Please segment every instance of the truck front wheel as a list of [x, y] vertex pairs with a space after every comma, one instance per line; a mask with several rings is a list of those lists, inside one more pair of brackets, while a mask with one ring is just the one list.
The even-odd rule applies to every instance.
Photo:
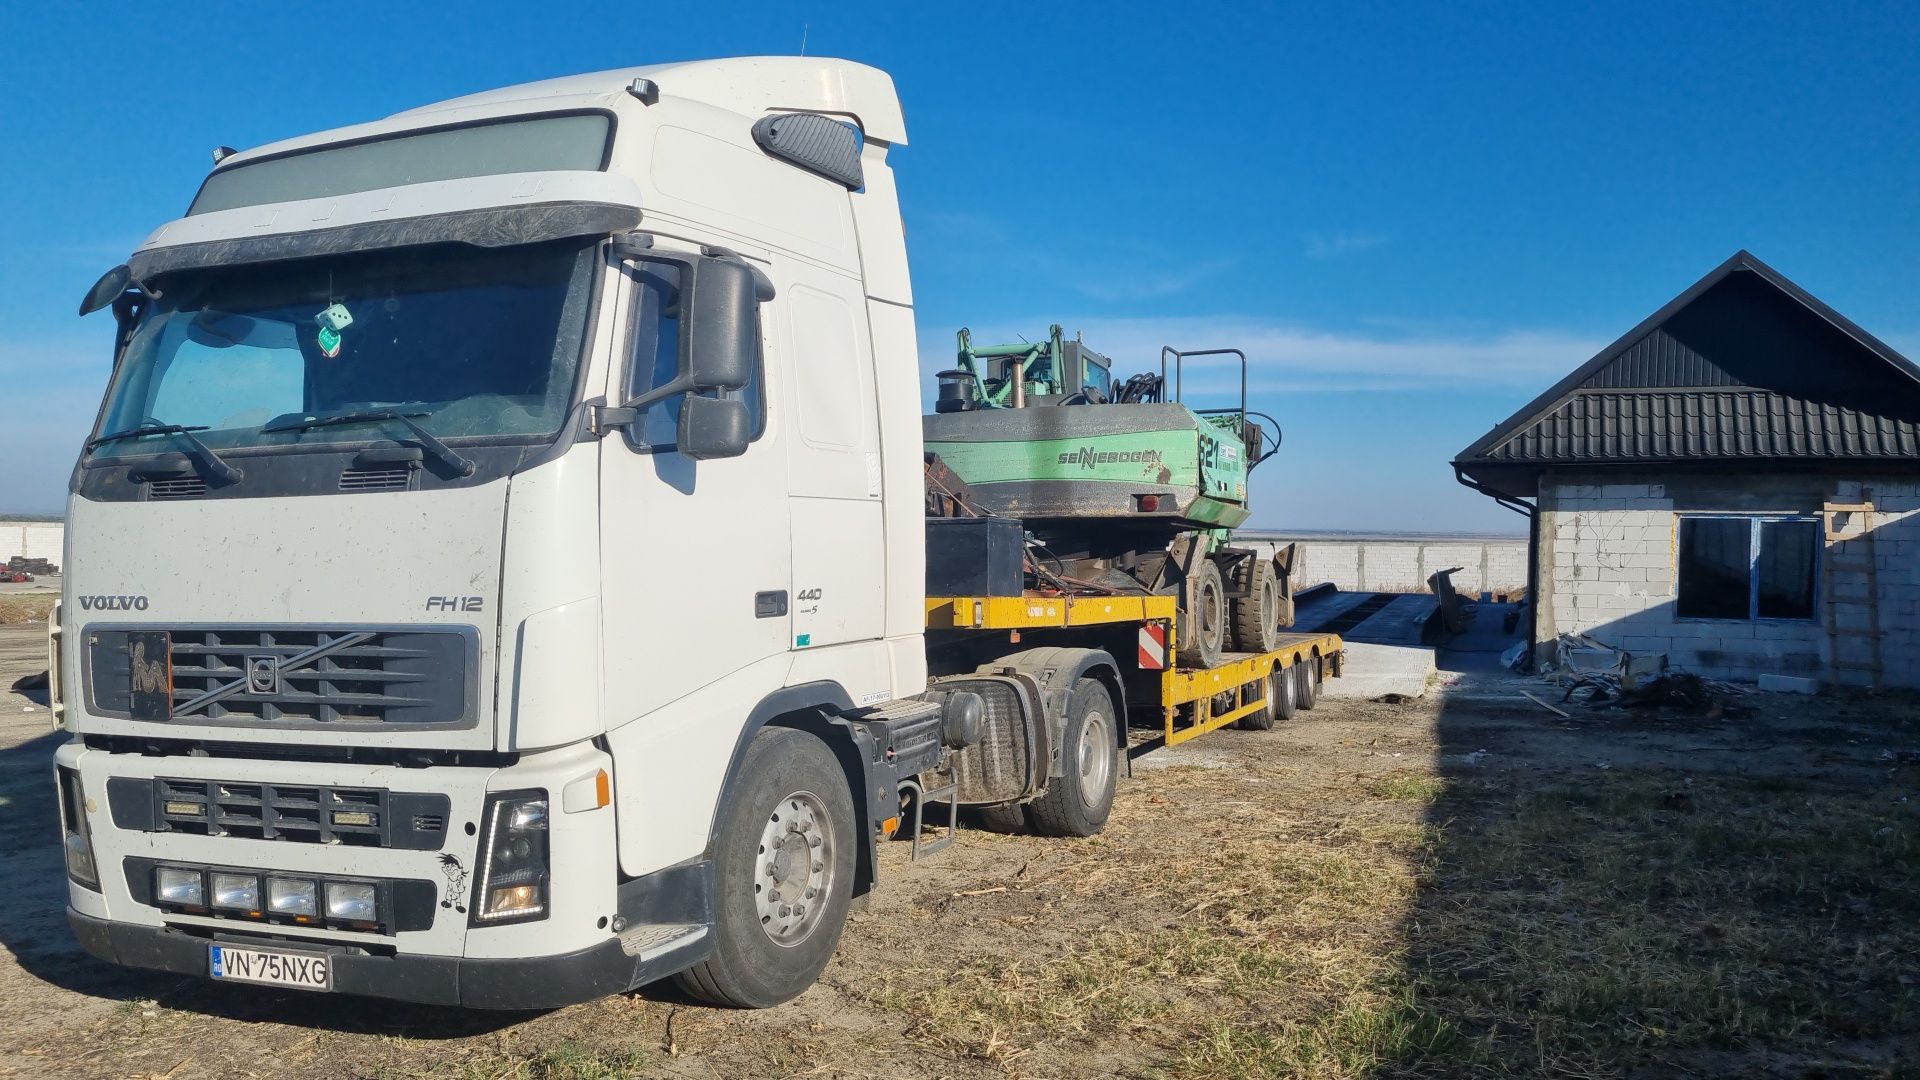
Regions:
[[1118, 729], [1110, 690], [1095, 678], [1080, 678], [1069, 696], [1061, 757], [1064, 775], [1053, 780], [1045, 794], [1028, 807], [1035, 830], [1045, 835], [1086, 837], [1099, 833], [1110, 815], [1118, 772]]
[[831, 751], [815, 736], [791, 728], [767, 728], [753, 738], [721, 808], [714, 847], [714, 951], [707, 960], [675, 977], [688, 994], [714, 1004], [748, 1008], [770, 1007], [797, 996], [815, 981], [834, 953], [850, 904], [858, 835], [845, 776]]

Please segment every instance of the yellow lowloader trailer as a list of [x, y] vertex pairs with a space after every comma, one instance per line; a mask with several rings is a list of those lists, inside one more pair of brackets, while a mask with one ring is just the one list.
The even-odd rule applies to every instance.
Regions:
[[[1163, 595], [1072, 595], [1029, 591], [1019, 596], [930, 596], [926, 601], [929, 698], [943, 705], [945, 754], [940, 765], [920, 775], [911, 803], [915, 838], [923, 806], [937, 803], [955, 811], [969, 806], [988, 827], [1056, 835], [1093, 835], [1107, 820], [1118, 779], [1132, 756], [1158, 746], [1174, 746], [1229, 725], [1266, 731], [1315, 706], [1325, 679], [1341, 675], [1344, 643], [1334, 634], [1282, 632], [1269, 652], [1225, 654], [1218, 664], [1201, 668], [1179, 666], [1176, 648], [1177, 600]], [[951, 833], [915, 853], [950, 841]]]

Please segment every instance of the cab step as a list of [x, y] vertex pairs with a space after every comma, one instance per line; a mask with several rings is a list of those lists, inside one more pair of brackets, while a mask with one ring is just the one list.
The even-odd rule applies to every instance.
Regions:
[[638, 924], [626, 927], [618, 934], [622, 949], [627, 955], [646, 960], [696, 942], [708, 934], [710, 929], [705, 925], [690, 923], [668, 923], [664, 924]]

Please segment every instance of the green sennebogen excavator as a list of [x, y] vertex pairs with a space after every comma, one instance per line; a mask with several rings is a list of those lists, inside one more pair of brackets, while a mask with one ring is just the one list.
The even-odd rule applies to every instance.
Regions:
[[[1162, 350], [1160, 369], [1115, 382], [1111, 361], [1053, 327], [1040, 343], [976, 346], [968, 330], [958, 332], [958, 365], [940, 373], [935, 413], [923, 418], [931, 487], [956, 487], [951, 504], [973, 512], [1020, 519], [1029, 537], [1031, 574], [1045, 586], [1064, 591], [1173, 594], [1180, 596], [1179, 659], [1185, 666], [1214, 666], [1225, 651], [1266, 652], [1292, 620], [1292, 547], [1270, 559], [1231, 543], [1230, 530], [1248, 519], [1248, 477], [1279, 448], [1279, 425], [1268, 415], [1247, 410], [1247, 359], [1239, 349]], [[1183, 373], [1190, 361], [1239, 361], [1239, 404], [1195, 410], [1182, 400]]]

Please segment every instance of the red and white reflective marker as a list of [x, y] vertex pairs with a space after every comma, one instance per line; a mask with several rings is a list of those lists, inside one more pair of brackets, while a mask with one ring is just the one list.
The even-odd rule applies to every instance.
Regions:
[[1142, 625], [1138, 637], [1138, 666], [1145, 670], [1162, 670], [1166, 668], [1167, 644], [1167, 626], [1163, 623], [1150, 622]]

